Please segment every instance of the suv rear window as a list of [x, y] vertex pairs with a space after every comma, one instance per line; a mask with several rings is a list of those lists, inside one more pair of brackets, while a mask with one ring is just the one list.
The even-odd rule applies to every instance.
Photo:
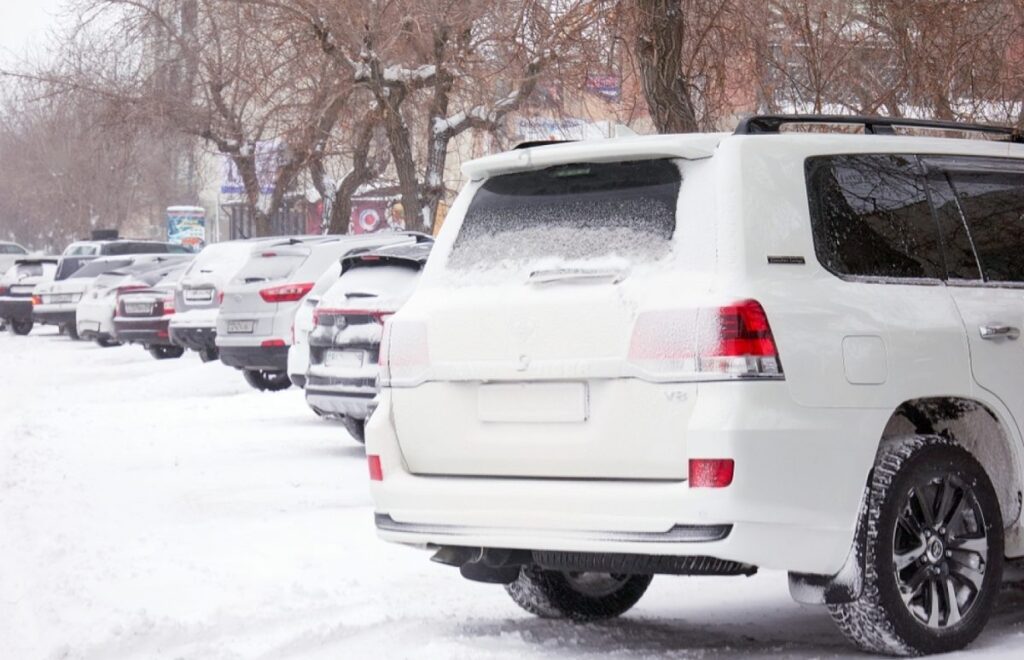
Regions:
[[118, 242], [104, 245], [101, 249], [101, 254], [118, 256], [132, 254], [160, 254], [169, 252], [168, 245], [163, 243], [143, 242], [134, 243], [130, 242]]
[[[248, 282], [270, 281], [288, 278], [307, 258], [308, 254], [278, 254], [273, 248], [269, 248], [263, 252], [254, 254], [235, 276], [235, 281]], [[266, 254], [272, 254], [275, 256], [262, 256]]]
[[0, 244], [0, 254], [27, 254], [27, 252], [18, 245], [10, 244]]
[[123, 268], [132, 264], [132, 260], [127, 259], [123, 260], [115, 260], [91, 261], [70, 275], [70, 279], [89, 277], [96, 277], [104, 273], [117, 270]]
[[449, 259], [449, 265], [456, 268], [549, 257], [582, 259], [614, 255], [628, 257], [657, 258], [668, 253], [676, 225], [676, 208], [681, 182], [681, 171], [671, 159], [641, 161], [569, 164], [540, 170], [495, 176], [487, 180], [477, 192], [468, 209]]
[[836, 274], [853, 276], [942, 279], [946, 275], [938, 229], [930, 207], [924, 183], [914, 156], [873, 154], [869, 155], [840, 155], [808, 158], [805, 165], [815, 251], [821, 264]]

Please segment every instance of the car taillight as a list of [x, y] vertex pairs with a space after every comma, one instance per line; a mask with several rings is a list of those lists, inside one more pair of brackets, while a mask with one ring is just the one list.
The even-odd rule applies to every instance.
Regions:
[[174, 306], [174, 296], [172, 295], [163, 299], [162, 304], [162, 315], [168, 315], [175, 314], [176, 310]]
[[383, 472], [380, 457], [377, 455], [367, 455], [370, 480], [373, 481], [383, 481]]
[[38, 295], [33, 295], [31, 299], [33, 305], [39, 305], [43, 304], [42, 301], [42, 296]]
[[290, 284], [283, 285], [261, 290], [259, 293], [263, 300], [269, 303], [294, 302], [302, 299], [313, 287], [315, 283], [309, 282], [308, 283]]
[[728, 486], [733, 482], [735, 466], [734, 459], [689, 459], [688, 482], [690, 488], [723, 488]]
[[[315, 326], [334, 324], [334, 317], [341, 316], [355, 316], [370, 317], [374, 322], [381, 324], [395, 314], [391, 311], [358, 309], [318, 308], [314, 310], [313, 318], [313, 322]], [[332, 319], [327, 322], [326, 319]]]
[[0, 295], [6, 295], [7, 291], [7, 287], [4, 286], [0, 286]]
[[283, 339], [270, 339], [262, 341], [260, 346], [266, 348], [283, 347], [287, 345]]
[[224, 299], [224, 292], [220, 291], [217, 295], [216, 299], [217, 301], [218, 306], [222, 306]]
[[379, 377], [381, 386], [404, 385], [415, 385], [422, 381], [426, 376], [430, 363], [426, 324], [418, 321], [394, 321], [389, 319], [385, 322], [379, 352]]
[[659, 377], [688, 376], [713, 379], [726, 378], [750, 378], [783, 379], [783, 371], [772, 332], [763, 308], [756, 300], [746, 300], [731, 304], [710, 308], [653, 311], [641, 313], [637, 318], [629, 351], [629, 361], [642, 371]]

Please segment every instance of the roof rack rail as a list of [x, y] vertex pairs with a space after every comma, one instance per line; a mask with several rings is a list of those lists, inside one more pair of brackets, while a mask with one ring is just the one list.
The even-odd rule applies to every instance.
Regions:
[[513, 150], [519, 150], [542, 146], [575, 142], [578, 140], [556, 140], [541, 140], [527, 141], [520, 143], [513, 147]]
[[913, 127], [942, 130], [951, 130], [992, 134], [1005, 136], [1007, 141], [1018, 143], [1024, 142], [1024, 136], [1019, 129], [1013, 127], [939, 120], [927, 120], [870, 116], [844, 115], [755, 115], [742, 119], [733, 134], [740, 135], [779, 133], [783, 125], [790, 124], [846, 124], [863, 125], [866, 133], [880, 135], [895, 135], [894, 127]]

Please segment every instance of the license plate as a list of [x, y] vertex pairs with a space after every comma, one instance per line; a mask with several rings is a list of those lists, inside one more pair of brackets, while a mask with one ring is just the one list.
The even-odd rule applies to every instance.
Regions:
[[125, 303], [125, 310], [127, 314], [136, 315], [149, 315], [152, 311], [152, 305], [149, 303]]
[[478, 417], [483, 422], [560, 423], [584, 422], [588, 417], [588, 391], [586, 383], [508, 383], [480, 385], [478, 391]]
[[326, 350], [324, 357], [324, 367], [349, 368], [361, 368], [364, 363], [364, 351], [334, 350]]
[[74, 298], [72, 294], [55, 294], [48, 297], [51, 304], [59, 304], [70, 303], [74, 301]]
[[214, 295], [214, 291], [211, 289], [185, 289], [183, 293], [184, 300], [188, 302], [212, 302]]
[[227, 332], [230, 334], [250, 334], [253, 332], [255, 325], [255, 321], [227, 321]]

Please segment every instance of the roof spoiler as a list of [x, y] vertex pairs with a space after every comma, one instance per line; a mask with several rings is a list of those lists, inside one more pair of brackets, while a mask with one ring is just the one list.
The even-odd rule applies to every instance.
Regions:
[[1013, 127], [952, 121], [851, 115], [755, 115], [742, 119], [733, 133], [737, 135], [772, 134], [780, 133], [783, 126], [790, 124], [809, 124], [858, 125], [863, 126], [865, 133], [877, 135], [896, 135], [895, 127], [899, 127], [954, 131], [1000, 136], [1006, 141], [1017, 143], [1024, 143], [1024, 136], [1019, 129]]

